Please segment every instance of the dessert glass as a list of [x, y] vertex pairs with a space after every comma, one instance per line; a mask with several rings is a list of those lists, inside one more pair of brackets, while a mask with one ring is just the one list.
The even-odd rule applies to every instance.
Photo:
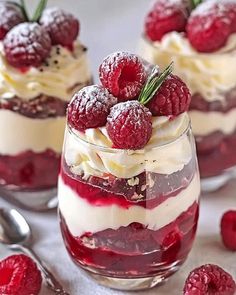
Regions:
[[0, 44], [0, 132], [1, 136], [0, 147], [0, 196], [27, 208], [40, 211], [52, 208], [57, 205], [56, 196], [56, 191], [65, 126], [66, 110], [68, 102], [72, 94], [79, 89], [91, 83], [91, 76], [87, 59], [86, 48], [76, 40], [73, 51], [59, 45], [53, 46], [49, 58], [38, 68], [32, 67], [28, 69], [19, 69], [11, 67], [6, 60], [2, 44]]
[[141, 55], [151, 63], [158, 64], [163, 68], [171, 62], [169, 61], [175, 61], [174, 73], [184, 80], [188, 86], [192, 94], [192, 98], [189, 113], [192, 122], [193, 132], [196, 139], [196, 143], [202, 186], [203, 190], [212, 191], [217, 189], [226, 183], [230, 179], [234, 178], [236, 174], [236, 68], [236, 52], [235, 41], [236, 35], [231, 36], [226, 46], [218, 52], [207, 54], [197, 52], [193, 49], [183, 34], [172, 32], [163, 37], [162, 42], [151, 42], [144, 36], [142, 40], [141, 51]]
[[151, 288], [163, 281], [179, 269], [186, 259], [192, 247], [197, 227], [199, 204], [200, 183], [196, 156], [195, 145], [188, 117], [186, 113], [180, 116], [187, 116], [187, 126], [178, 137], [162, 144], [156, 145], [154, 134], [145, 149], [134, 151], [110, 148], [88, 142], [88, 138], [95, 138], [104, 142], [106, 137], [104, 126], [100, 131], [96, 129], [88, 129], [85, 133], [81, 133], [67, 126], [64, 143], [64, 148], [58, 190], [60, 223], [62, 235], [68, 252], [74, 263], [80, 267], [91, 277], [101, 284], [113, 288], [125, 290], [137, 290]]

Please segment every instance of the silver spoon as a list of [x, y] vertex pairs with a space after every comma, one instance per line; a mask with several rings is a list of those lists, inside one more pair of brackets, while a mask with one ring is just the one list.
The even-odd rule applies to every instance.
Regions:
[[54, 276], [47, 268], [45, 265], [29, 246], [32, 238], [31, 230], [28, 224], [24, 218], [17, 210], [13, 209], [0, 208], [0, 242], [8, 246], [10, 249], [23, 252], [32, 258], [36, 262], [42, 273], [44, 277], [47, 287], [56, 294], [61, 295], [70, 295], [63, 288]]

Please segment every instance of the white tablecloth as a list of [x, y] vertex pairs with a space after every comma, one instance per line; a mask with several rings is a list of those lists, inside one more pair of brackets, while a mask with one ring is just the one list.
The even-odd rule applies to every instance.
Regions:
[[[53, 5], [57, 4], [78, 15], [81, 22], [81, 39], [88, 47], [94, 76], [97, 77], [97, 68], [103, 57], [112, 52], [119, 50], [129, 50], [134, 52], [136, 50], [142, 26], [144, 16], [149, 4], [148, 0], [69, 0], [65, 1], [59, 0], [52, 0], [48, 2]], [[186, 277], [190, 270], [204, 263], [216, 263], [228, 270], [236, 279], [236, 255], [224, 249], [221, 242], [219, 232], [219, 226], [220, 218], [223, 212], [231, 208], [236, 208], [236, 184], [232, 184], [216, 193], [202, 198], [200, 223], [197, 238], [192, 252], [186, 263], [180, 271], [169, 280], [167, 284], [149, 291], [141, 292], [139, 294], [150, 294], [156, 295], [160, 294], [176, 295], [180, 294]], [[20, 210], [27, 219], [32, 227], [34, 235], [34, 248], [37, 252], [48, 264], [56, 275], [64, 285], [71, 295], [100, 295], [131, 294], [114, 291], [98, 286], [92, 281], [86, 278], [73, 264], [70, 260], [64, 248], [58, 226], [56, 213], [50, 213], [38, 214]], [[9, 254], [5, 247], [0, 247], [0, 256], [3, 257]], [[41, 295], [47, 295], [51, 294], [47, 289], [43, 288]], [[4, 201], [0, 200], [0, 206], [10, 206]], [[36, 4], [38, 0], [28, 1], [30, 5]]]

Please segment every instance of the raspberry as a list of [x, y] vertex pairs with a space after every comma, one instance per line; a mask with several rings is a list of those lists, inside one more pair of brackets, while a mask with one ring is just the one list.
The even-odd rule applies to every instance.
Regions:
[[222, 216], [221, 223], [221, 234], [224, 245], [229, 249], [233, 251], [236, 251], [236, 211], [230, 210], [232, 211], [228, 211]]
[[76, 39], [78, 35], [79, 31], [79, 21], [71, 14], [63, 10], [56, 7], [52, 8], [49, 8], [44, 11], [40, 20], [40, 24], [47, 30], [50, 35], [52, 42], [53, 46], [59, 44], [66, 47], [73, 48], [73, 43]]
[[13, 66], [18, 68], [22, 68], [32, 66], [37, 67], [49, 56], [51, 48], [51, 41], [49, 36], [45, 29], [36, 23], [22, 23], [13, 28], [6, 36], [3, 42], [5, 52], [7, 61]]
[[41, 274], [36, 265], [29, 257], [22, 254], [23, 255], [12, 255], [5, 259], [0, 262], [0, 294], [9, 295], [35, 295], [39, 294], [41, 288], [42, 280]]
[[68, 109], [68, 120], [70, 125], [74, 128], [78, 130], [82, 131], [88, 128], [94, 128], [104, 126], [107, 120], [107, 117], [110, 111], [110, 108], [117, 103], [117, 99], [112, 95], [108, 91], [108, 90], [102, 87], [103, 86], [93, 85], [94, 86], [89, 86], [82, 89], [77, 93], [75, 94], [70, 103]]
[[150, 110], [154, 116], [167, 116], [171, 115], [176, 116], [188, 110], [191, 100], [191, 95], [187, 86], [179, 77], [174, 75], [169, 75], [163, 83], [158, 91], [155, 95], [147, 105]]
[[22, 22], [24, 22], [24, 18], [20, 9], [18, 6], [8, 2], [0, 2], [0, 16], [1, 14], [0, 23], [0, 40], [3, 40], [6, 35], [13, 27]]
[[177, 0], [159, 0], [155, 2], [155, 3], [152, 9], [146, 17], [145, 22], [145, 34], [153, 41], [157, 41], [161, 40], [164, 35], [172, 31], [180, 32], [185, 31], [185, 27], [187, 22], [188, 15], [187, 8], [181, 0], [175, 1]]
[[218, 50], [225, 45], [233, 29], [233, 23], [235, 28], [236, 14], [235, 15], [235, 19], [232, 18], [232, 14], [231, 5], [226, 5], [226, 3], [230, 1], [221, 1], [211, 0], [202, 3], [194, 10], [190, 17], [188, 21], [187, 28], [187, 36], [191, 44], [197, 51], [209, 53]]
[[111, 108], [111, 111], [107, 119], [107, 124], [106, 126], [108, 134], [113, 143], [115, 148], [128, 149], [134, 150], [143, 148], [146, 145], [150, 138], [152, 133], [152, 118], [151, 114], [147, 108], [142, 105], [137, 101], [128, 101], [117, 104]]
[[105, 58], [99, 68], [100, 78], [102, 85], [108, 89], [114, 96], [118, 97], [119, 101], [123, 101], [130, 100], [135, 98], [139, 95], [144, 84], [146, 80], [146, 74], [144, 66], [140, 58], [133, 54], [125, 52], [117, 52], [112, 54]]
[[218, 266], [210, 264], [206, 264], [192, 271], [189, 275], [185, 283], [184, 290], [184, 295], [233, 295], [236, 290], [236, 286], [234, 281], [231, 275]]

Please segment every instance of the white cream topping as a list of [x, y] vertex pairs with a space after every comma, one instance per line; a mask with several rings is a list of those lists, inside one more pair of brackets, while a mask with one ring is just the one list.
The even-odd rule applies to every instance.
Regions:
[[[49, 58], [45, 61], [49, 66], [43, 65], [39, 68], [31, 67], [27, 72], [23, 73], [16, 68], [12, 67], [6, 60], [2, 44], [0, 42], [0, 97], [5, 98], [11, 98], [16, 96], [26, 100], [34, 98], [41, 94], [56, 97], [67, 101], [71, 100], [71, 96], [75, 90], [75, 86], [80, 83], [79, 88], [85, 86], [87, 81], [91, 80], [91, 74], [89, 68], [87, 56], [86, 52], [83, 51], [83, 47], [79, 42], [75, 42], [73, 53], [66, 48], [59, 45], [57, 46], [53, 46]], [[57, 55], [58, 47], [61, 53]]]
[[65, 117], [50, 118], [44, 119], [34, 119], [26, 117], [14, 112], [8, 110], [0, 109], [0, 133], [1, 137], [0, 144], [0, 155], [9, 155], [13, 156], [18, 154], [27, 150], [31, 150], [35, 152], [42, 152], [47, 149], [51, 149], [57, 153], [61, 153], [61, 149], [63, 141], [65, 124]]
[[141, 55], [150, 62], [157, 64], [163, 69], [172, 61], [175, 63], [174, 72], [186, 82], [190, 89], [192, 94], [197, 92], [201, 93], [205, 100], [210, 102], [216, 100], [225, 101], [224, 93], [236, 87], [236, 33], [230, 36], [226, 45], [218, 51], [210, 54], [205, 54], [197, 52], [191, 45], [188, 40], [182, 33], [172, 32], [165, 35], [161, 41], [152, 43], [146, 40], [142, 40], [141, 49]]
[[128, 208], [123, 208], [119, 206], [115, 205], [99, 206], [91, 205], [87, 200], [82, 198], [77, 194], [59, 178], [58, 196], [59, 200], [59, 208], [72, 235], [78, 237], [87, 232], [95, 233], [109, 228], [115, 230], [123, 226], [127, 226], [132, 223], [135, 222], [141, 223], [151, 230], [157, 230], [174, 221], [179, 215], [185, 211], [196, 201], [197, 201], [200, 193], [200, 183], [198, 174], [196, 174], [187, 188], [183, 190], [177, 195], [168, 199], [153, 209], [148, 209], [135, 205]]
[[228, 113], [210, 111], [212, 112], [203, 112], [195, 110], [193, 110], [189, 112], [191, 119], [193, 127], [193, 131], [195, 135], [200, 136], [206, 136], [214, 132], [219, 131], [220, 131], [226, 135], [232, 134], [236, 129], [236, 108], [234, 108], [227, 112]]
[[131, 151], [127, 150], [110, 150], [99, 148], [97, 145], [107, 148], [112, 147], [112, 143], [107, 135], [105, 127], [93, 129], [88, 129], [83, 133], [77, 133], [80, 138], [93, 144], [88, 144], [81, 140], [78, 140], [74, 134], [67, 132], [65, 148], [65, 158], [67, 163], [71, 168], [75, 174], [82, 174], [88, 175], [104, 176], [104, 174], [111, 174], [119, 178], [131, 178], [145, 171], [153, 172], [163, 174], [170, 174], [177, 171], [182, 170], [185, 165], [192, 159], [192, 154], [191, 143], [187, 135], [179, 136], [188, 128], [189, 120], [187, 113], [184, 113], [172, 120], [168, 117], [153, 117], [153, 130], [151, 138], [144, 150]]

